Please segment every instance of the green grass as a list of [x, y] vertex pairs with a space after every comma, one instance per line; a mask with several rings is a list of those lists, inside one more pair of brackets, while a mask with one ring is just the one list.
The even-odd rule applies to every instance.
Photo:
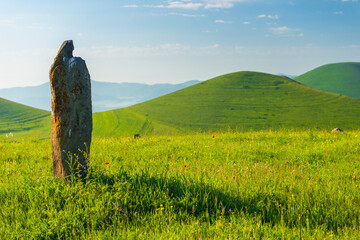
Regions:
[[[290, 128], [295, 129], [306, 129], [310, 128], [331, 129], [336, 127], [347, 130], [360, 128], [360, 100], [337, 94], [325, 92], [308, 87], [286, 77], [254, 72], [238, 72], [220, 76], [198, 84], [152, 100], [126, 108], [103, 112], [94, 114], [93, 136], [98, 137], [123, 136], [131, 136], [135, 134], [147, 135], [151, 134], [162, 135], [186, 134], [196, 132], [204, 132], [223, 131], [229, 129], [234, 129], [241, 131]], [[5, 138], [6, 133], [17, 130], [16, 135], [23, 136], [33, 136], [50, 137], [50, 117], [48, 112], [26, 107], [15, 103], [5, 102], [0, 108], [5, 105], [5, 112], [1, 114], [5, 119], [5, 126], [1, 118], [0, 133], [0, 138]], [[19, 127], [20, 120], [24, 124]]]
[[42, 110], [30, 107], [0, 98], [0, 138], [6, 138], [6, 135], [11, 138], [14, 136], [17, 137], [44, 138], [48, 138], [50, 133], [51, 125], [51, 117], [49, 112]]
[[146, 117], [138, 113], [131, 111], [126, 108], [122, 108], [124, 109], [119, 109], [97, 113], [93, 114], [93, 123], [94, 127], [93, 136], [98, 137], [123, 136], [131, 136], [135, 134], [139, 134], [144, 135], [152, 134], [155, 127], [157, 130], [157, 134], [166, 134], [170, 133], [174, 134], [178, 133], [177, 129], [169, 127], [153, 121]]
[[[129, 110], [143, 115], [150, 119], [175, 128], [179, 128], [186, 132], [197, 131], [208, 131], [225, 130], [229, 128], [246, 131], [264, 129], [295, 128], [330, 128], [338, 127], [348, 129], [360, 127], [360, 100], [312, 89], [288, 78], [263, 73], [249, 72], [238, 72], [217, 77], [176, 92], [127, 108]], [[158, 129], [154, 128], [155, 134]]]
[[317, 68], [295, 78], [293, 79], [313, 88], [321, 90], [340, 94], [356, 98], [360, 98], [360, 63], [356, 62], [349, 62], [343, 63], [328, 64]]
[[327, 133], [323, 131], [314, 131], [280, 130], [282, 131], [220, 132], [212, 134], [193, 134], [174, 137], [168, 136], [156, 136], [133, 139], [129, 137], [113, 138], [97, 138], [92, 141], [90, 160], [91, 172], [86, 185], [75, 181], [67, 183], [55, 178], [52, 174], [50, 141], [0, 141], [0, 239], [251, 239], [360, 239], [360, 177], [360, 130], [341, 133]]

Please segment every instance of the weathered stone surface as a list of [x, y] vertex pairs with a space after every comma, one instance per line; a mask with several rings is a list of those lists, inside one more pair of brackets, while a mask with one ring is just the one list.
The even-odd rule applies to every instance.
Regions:
[[50, 70], [50, 78], [52, 101], [51, 100], [52, 116], [52, 129], [51, 138], [53, 165], [53, 172], [55, 176], [62, 178], [71, 175], [72, 168], [78, 177], [84, 178], [87, 174], [87, 164], [86, 160], [90, 150], [92, 127], [92, 110], [90, 76], [84, 60], [79, 57], [73, 57], [72, 52], [74, 48], [72, 40], [68, 40], [63, 43], [58, 53]]

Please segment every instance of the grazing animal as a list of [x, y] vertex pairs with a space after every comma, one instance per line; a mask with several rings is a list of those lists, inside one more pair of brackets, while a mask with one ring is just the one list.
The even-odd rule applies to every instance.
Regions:
[[140, 138], [140, 134], [134, 134], [133, 137], [134, 139], [139, 138]]

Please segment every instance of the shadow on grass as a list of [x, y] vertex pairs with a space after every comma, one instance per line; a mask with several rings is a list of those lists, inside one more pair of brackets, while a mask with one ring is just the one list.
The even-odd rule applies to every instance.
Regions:
[[[203, 182], [197, 182], [188, 179], [183, 175], [179, 174], [174, 177], [168, 177], [166, 173], [159, 176], [152, 176], [146, 170], [141, 173], [131, 176], [125, 172], [115, 175], [110, 175], [102, 173], [92, 173], [89, 178], [90, 182], [104, 186], [115, 191], [131, 191], [131, 196], [125, 204], [121, 198], [117, 199], [116, 205], [124, 207], [122, 213], [126, 212], [128, 221], [132, 221], [137, 213], [148, 214], [152, 214], [161, 209], [164, 211], [171, 211], [177, 215], [177, 219], [181, 221], [186, 219], [190, 216], [212, 223], [221, 217], [229, 219], [233, 216], [251, 218], [271, 225], [284, 224], [288, 227], [316, 228], [319, 226], [324, 226], [329, 230], [337, 231], [340, 227], [353, 226], [350, 218], [348, 222], [340, 221], [335, 221], [329, 217], [326, 207], [314, 217], [311, 209], [304, 209], [302, 213], [298, 210], [294, 211], [293, 206], [289, 205], [286, 193], [271, 194], [262, 191], [250, 193], [239, 196], [234, 196], [230, 193], [224, 193], [221, 189], [215, 188]], [[115, 208], [115, 213], [120, 215], [120, 211], [116, 213], [119, 209]]]

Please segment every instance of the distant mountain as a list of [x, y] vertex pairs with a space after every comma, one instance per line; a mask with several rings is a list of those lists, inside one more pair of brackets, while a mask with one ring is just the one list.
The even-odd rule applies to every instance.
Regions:
[[[125, 107], [149, 100], [190, 86], [200, 82], [195, 80], [194, 80], [179, 84], [155, 84], [151, 85], [138, 83], [116, 83], [92, 81], [92, 96], [93, 112], [97, 112], [115, 109]], [[19, 87], [3, 89], [0, 89], [0, 97], [22, 104], [41, 109], [51, 111], [51, 96], [49, 83], [45, 83], [41, 85], [30, 87]]]
[[346, 62], [344, 63], [337, 63], [324, 65], [317, 68], [299, 76], [293, 79], [306, 85], [319, 90], [335, 93], [357, 98], [360, 98], [360, 62]]
[[238, 72], [217, 77], [161, 97], [125, 108], [108, 111], [94, 114], [94, 136], [111, 136], [128, 135], [137, 133], [144, 134], [150, 133], [155, 134], [168, 134], [204, 131], [221, 131], [229, 128], [241, 130], [280, 129], [307, 129], [311, 128], [330, 129], [337, 127], [344, 129], [360, 129], [360, 100], [336, 94], [320, 91], [301, 84], [287, 77], [255, 72]]
[[280, 73], [276, 75], [282, 76], [285, 76], [291, 79], [295, 79], [294, 78], [298, 76], [296, 75], [292, 75]]

